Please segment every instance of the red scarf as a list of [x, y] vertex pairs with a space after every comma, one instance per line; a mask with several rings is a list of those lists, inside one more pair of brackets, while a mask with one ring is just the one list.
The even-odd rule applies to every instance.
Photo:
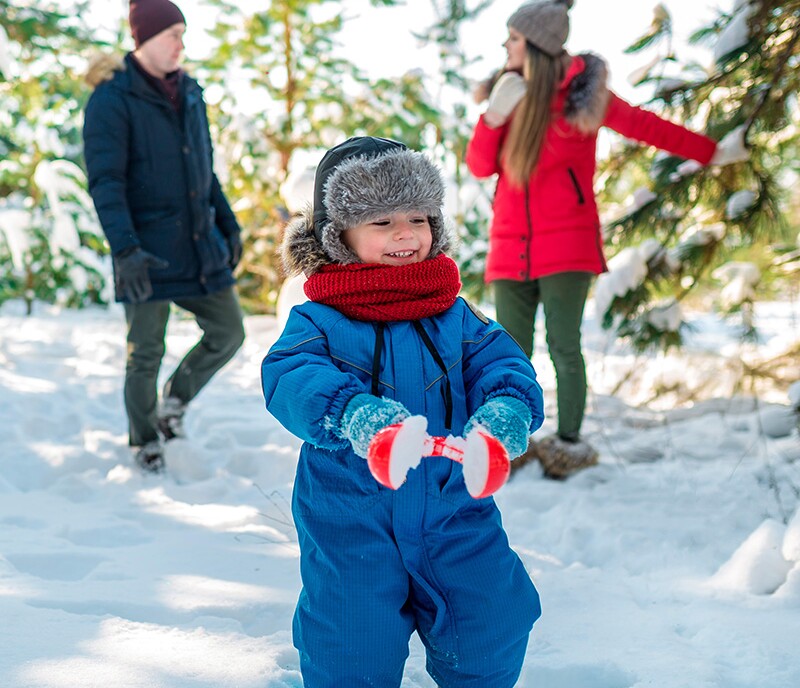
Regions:
[[371, 264], [327, 265], [309, 277], [304, 286], [305, 295], [312, 301], [326, 304], [355, 320], [384, 322], [422, 319], [444, 312], [454, 303], [461, 286], [458, 268], [453, 260], [442, 254], [433, 259], [402, 266]]

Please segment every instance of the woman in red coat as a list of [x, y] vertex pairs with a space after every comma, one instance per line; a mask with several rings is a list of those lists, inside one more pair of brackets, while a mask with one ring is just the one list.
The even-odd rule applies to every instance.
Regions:
[[468, 146], [466, 161], [475, 177], [497, 176], [485, 280], [493, 284], [497, 318], [530, 356], [533, 349], [534, 316], [540, 302], [544, 309], [547, 342], [557, 379], [558, 433], [532, 445], [526, 457], [540, 459], [548, 476], [562, 478], [579, 469], [597, 462], [597, 452], [580, 437], [586, 397], [586, 374], [581, 348], [580, 331], [585, 301], [594, 276], [606, 270], [598, 213], [593, 188], [598, 128], [606, 126], [627, 137], [703, 164], [711, 163], [717, 146], [712, 140], [627, 103], [608, 89], [606, 64], [594, 54], [570, 55], [563, 48], [568, 35], [571, 0], [554, 0], [525, 3], [507, 20], [509, 35], [504, 45], [509, 56], [504, 71], [491, 90], [488, 106], [476, 126]]

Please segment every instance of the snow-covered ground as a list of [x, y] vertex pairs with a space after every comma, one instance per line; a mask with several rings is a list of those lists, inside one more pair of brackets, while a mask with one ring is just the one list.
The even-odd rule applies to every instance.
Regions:
[[[302, 686], [290, 635], [292, 610], [299, 590], [298, 551], [289, 506], [298, 442], [265, 412], [259, 386], [259, 362], [278, 333], [274, 317], [250, 317], [244, 349], [198, 398], [187, 416], [189, 438], [168, 445], [168, 476], [143, 476], [131, 467], [121, 396], [124, 348], [123, 316], [118, 307], [77, 312], [38, 307], [26, 318], [19, 303], [0, 308], [0, 683], [5, 688], [257, 688]], [[766, 304], [756, 315], [764, 337], [758, 350], [735, 342], [731, 330], [708, 317], [697, 320], [689, 349], [679, 356], [636, 357], [611, 344], [588, 314], [586, 348], [592, 390], [585, 432], [601, 451], [601, 464], [561, 484], [543, 479], [536, 464], [522, 468], [497, 495], [509, 536], [541, 592], [544, 612], [533, 633], [519, 686], [531, 688], [787, 688], [800, 685], [797, 649], [800, 630], [800, 443], [785, 390], [760, 390], [758, 400], [734, 394], [743, 359], [769, 358], [800, 339], [797, 306]], [[165, 375], [194, 340], [197, 330], [192, 321], [172, 319]], [[420, 642], [414, 638], [403, 687], [431, 688]], [[552, 408], [554, 377], [541, 340], [534, 359]], [[670, 409], [693, 391], [716, 399]], [[642, 408], [658, 389], [666, 392]]]

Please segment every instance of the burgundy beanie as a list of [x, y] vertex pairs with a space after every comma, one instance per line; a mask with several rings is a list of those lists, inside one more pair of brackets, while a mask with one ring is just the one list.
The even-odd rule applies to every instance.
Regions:
[[186, 23], [185, 17], [179, 8], [169, 0], [131, 0], [129, 16], [129, 21], [136, 48], [140, 47], [145, 42], [162, 31], [177, 23]]

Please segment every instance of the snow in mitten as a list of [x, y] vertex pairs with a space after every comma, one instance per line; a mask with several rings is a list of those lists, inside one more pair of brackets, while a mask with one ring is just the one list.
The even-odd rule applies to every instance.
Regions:
[[524, 453], [528, 449], [529, 432], [532, 415], [527, 405], [514, 397], [506, 396], [498, 396], [486, 402], [476, 410], [465, 426], [464, 433], [465, 438], [475, 426], [481, 426], [504, 445], [510, 457], [516, 457]]
[[342, 417], [340, 431], [342, 436], [350, 441], [356, 454], [363, 458], [367, 458], [370, 443], [376, 433], [388, 426], [399, 423], [411, 415], [404, 405], [397, 401], [364, 393], [355, 395], [348, 403]]

